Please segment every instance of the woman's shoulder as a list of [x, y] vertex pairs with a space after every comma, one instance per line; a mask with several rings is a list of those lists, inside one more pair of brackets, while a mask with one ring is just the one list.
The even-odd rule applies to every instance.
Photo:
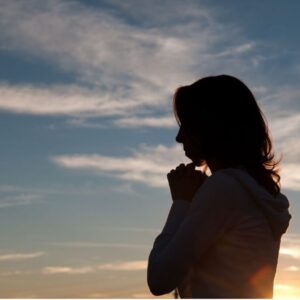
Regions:
[[203, 186], [204, 187], [208, 189], [213, 189], [220, 190], [218, 189], [225, 190], [231, 190], [232, 188], [236, 188], [238, 187], [238, 183], [234, 177], [230, 175], [228, 171], [232, 170], [232, 168], [228, 169], [221, 169], [215, 172], [207, 178]]
[[198, 191], [199, 197], [215, 199], [215, 201], [223, 201], [224, 198], [228, 199], [227, 204], [231, 200], [235, 202], [243, 196], [244, 196], [245, 192], [238, 181], [228, 171], [233, 169], [221, 169], [215, 172], [206, 179], [202, 186]]

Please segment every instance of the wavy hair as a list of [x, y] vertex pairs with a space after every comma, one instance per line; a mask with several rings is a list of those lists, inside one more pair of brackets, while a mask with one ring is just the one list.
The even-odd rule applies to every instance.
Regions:
[[280, 178], [278, 165], [280, 161], [276, 159], [272, 147], [272, 143], [266, 119], [249, 88], [241, 81], [233, 76], [225, 75], [219, 75], [202, 78], [190, 85], [179, 87], [175, 93], [173, 100], [173, 107], [175, 116], [179, 125], [183, 127], [188, 134], [192, 137], [194, 141], [198, 141], [206, 160], [212, 158], [229, 167], [239, 166], [243, 166], [256, 181], [265, 187], [273, 196], [280, 192]]

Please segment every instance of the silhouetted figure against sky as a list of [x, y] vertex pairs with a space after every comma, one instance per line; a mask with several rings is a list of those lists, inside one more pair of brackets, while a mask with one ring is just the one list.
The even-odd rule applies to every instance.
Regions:
[[[280, 191], [278, 165], [273, 153], [267, 125], [252, 93], [240, 80], [228, 75], [220, 75], [201, 79], [190, 85], [178, 88], [174, 96], [174, 112], [180, 127], [176, 138], [177, 142], [182, 144], [187, 157], [193, 161], [187, 165], [181, 164], [167, 175], [173, 202], [165, 225], [161, 233], [155, 240], [154, 245], [149, 257], [147, 278], [150, 290], [155, 295], [161, 295], [177, 289], [181, 298], [271, 298], [273, 294], [273, 283], [277, 265], [281, 236], [286, 232], [291, 217], [288, 210], [289, 204], [287, 199]], [[212, 173], [209, 177], [194, 168], [207, 165]]]

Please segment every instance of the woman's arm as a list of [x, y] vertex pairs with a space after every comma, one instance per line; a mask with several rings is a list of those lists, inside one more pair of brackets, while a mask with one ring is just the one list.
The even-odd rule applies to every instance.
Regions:
[[186, 201], [174, 201], [171, 208], [167, 221], [161, 234], [155, 240], [153, 248], [149, 256], [147, 277], [149, 288], [154, 295], [160, 295], [169, 293], [175, 289], [182, 281], [186, 275], [190, 267], [200, 259], [202, 255], [214, 241], [218, 239], [227, 227], [228, 220], [231, 214], [232, 192], [232, 182], [230, 177], [218, 172], [208, 178], [196, 194], [191, 204]]

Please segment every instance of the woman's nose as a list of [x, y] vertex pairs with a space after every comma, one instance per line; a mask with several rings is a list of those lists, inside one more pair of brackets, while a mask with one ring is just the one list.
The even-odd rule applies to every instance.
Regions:
[[181, 143], [183, 143], [183, 132], [181, 128], [181, 126], [177, 134], [176, 138], [176, 142]]

